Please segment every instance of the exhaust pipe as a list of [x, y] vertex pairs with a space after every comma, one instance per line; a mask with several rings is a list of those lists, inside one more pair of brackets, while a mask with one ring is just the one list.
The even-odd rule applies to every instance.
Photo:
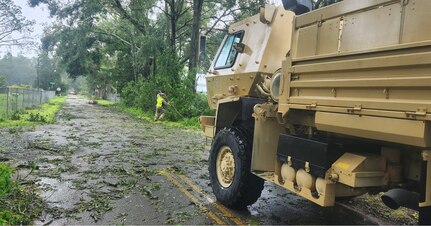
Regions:
[[385, 205], [394, 210], [399, 208], [400, 206], [415, 210], [419, 210], [419, 205], [418, 207], [419, 199], [419, 194], [417, 193], [412, 192], [405, 189], [397, 188], [387, 191], [381, 198], [382, 200]]

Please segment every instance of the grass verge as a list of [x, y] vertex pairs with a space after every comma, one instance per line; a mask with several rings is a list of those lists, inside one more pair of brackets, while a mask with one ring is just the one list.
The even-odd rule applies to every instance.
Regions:
[[115, 103], [112, 102], [107, 100], [98, 99], [97, 102], [97, 104], [104, 106], [111, 106], [115, 104]]
[[128, 113], [135, 117], [148, 122], [159, 123], [167, 126], [179, 128], [198, 129], [200, 128], [199, 121], [199, 117], [195, 117], [183, 119], [184, 120], [174, 122], [165, 120], [166, 121], [160, 121], [154, 122], [153, 117], [155, 116], [151, 113], [146, 112], [139, 108], [133, 107], [127, 107], [120, 104], [116, 104], [112, 102], [104, 100], [97, 100], [97, 104], [105, 106], [113, 107], [123, 112]]
[[46, 123], [53, 123], [55, 120], [55, 116], [58, 111], [67, 98], [64, 96], [61, 97], [54, 97], [48, 102], [38, 106], [32, 109], [29, 109], [15, 113], [8, 119], [0, 119], [0, 128], [4, 127], [19, 126], [29, 126]]
[[12, 170], [9, 165], [0, 162], [0, 225], [24, 225], [31, 224], [33, 219], [40, 215], [42, 210], [42, 201], [36, 193], [36, 188], [34, 184], [27, 184], [24, 186], [16, 181], [12, 181]]
[[140, 119], [142, 119], [149, 122], [159, 123], [172, 127], [181, 128], [185, 128], [196, 129], [200, 128], [199, 123], [199, 118], [195, 117], [183, 119], [180, 121], [175, 122], [164, 120], [166, 121], [160, 121], [154, 122], [154, 115], [150, 113], [146, 112], [139, 108], [127, 107], [118, 105], [120, 109], [124, 112], [126, 112]]

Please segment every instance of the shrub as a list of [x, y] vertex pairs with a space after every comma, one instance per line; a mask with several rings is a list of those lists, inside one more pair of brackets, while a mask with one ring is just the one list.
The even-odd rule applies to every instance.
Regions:
[[137, 107], [143, 109], [144, 112], [153, 114], [155, 110], [156, 100], [156, 96], [159, 91], [164, 91], [172, 106], [168, 106], [165, 112], [165, 119], [172, 121], [184, 120], [197, 117], [201, 115], [214, 115], [214, 111], [209, 108], [206, 95], [200, 94], [194, 92], [194, 73], [190, 71], [190, 76], [188, 76], [183, 67], [172, 53], [168, 51], [158, 58], [158, 65], [166, 65], [159, 68], [155, 76], [151, 76], [146, 78], [142, 77], [138, 82], [133, 81], [129, 82], [122, 90], [122, 101], [124, 106], [131, 107]]
[[128, 107], [137, 107], [143, 109], [143, 111], [152, 114], [155, 110], [156, 96], [159, 90], [163, 90], [167, 95], [167, 97], [172, 106], [167, 106], [165, 113], [165, 118], [172, 121], [178, 121], [184, 119], [196, 117], [202, 115], [214, 115], [214, 111], [209, 108], [206, 95], [202, 94], [194, 93], [192, 89], [188, 88], [187, 81], [181, 81], [177, 82], [176, 86], [169, 89], [162, 89], [163, 85], [158, 85], [157, 81], [141, 79], [139, 82], [129, 82], [127, 86], [123, 89], [122, 100], [124, 105]]
[[2, 197], [9, 193], [12, 186], [12, 182], [11, 177], [12, 172], [11, 168], [7, 165], [2, 163], [0, 163], [0, 197]]
[[21, 118], [21, 113], [19, 112], [14, 112], [11, 117], [11, 120], [20, 120]]
[[40, 122], [45, 123], [47, 122], [47, 118], [39, 113], [30, 113], [29, 117], [28, 117], [27, 121], [36, 122]]
[[34, 219], [41, 214], [43, 203], [41, 199], [37, 193], [37, 185], [33, 183], [30, 183], [24, 186], [20, 185], [20, 181], [16, 182], [12, 181], [12, 169], [7, 164], [0, 163], [0, 225], [26, 225], [31, 223], [33, 219]]

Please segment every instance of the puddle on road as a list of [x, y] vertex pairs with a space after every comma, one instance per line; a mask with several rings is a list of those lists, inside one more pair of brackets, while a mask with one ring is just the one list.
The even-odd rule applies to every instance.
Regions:
[[56, 179], [50, 178], [40, 178], [40, 181], [37, 183], [42, 187], [41, 197], [49, 203], [54, 204], [53, 206], [60, 207], [66, 209], [72, 209], [75, 203], [79, 200], [80, 192], [76, 190], [72, 189], [73, 184], [69, 181], [61, 181]]
[[334, 224], [338, 225], [343, 224], [362, 224], [371, 225], [376, 223], [369, 220], [365, 219], [357, 213], [338, 206], [332, 207], [321, 207], [282, 188], [270, 183], [266, 182], [261, 196], [256, 203], [248, 207], [248, 211], [237, 212], [242, 216], [250, 221], [248, 222], [266, 225], [270, 224], [297, 225], [310, 225], [308, 224], [317, 225], [327, 224], [331, 225]]
[[[109, 108], [85, 104], [85, 100], [77, 98], [73, 99], [68, 98], [56, 124], [37, 127], [35, 131], [23, 132], [25, 138], [37, 146], [40, 142], [42, 147], [26, 147], [9, 150], [7, 158], [14, 158], [20, 161], [29, 160], [39, 160], [37, 174], [42, 192], [42, 196], [57, 215], [40, 217], [49, 221], [53, 218], [52, 225], [78, 224], [211, 224], [205, 213], [200, 212], [196, 206], [190, 204], [185, 196], [172, 185], [156, 173], [171, 166], [175, 171], [188, 177], [204, 191], [214, 201], [207, 172], [209, 151], [205, 147], [205, 137], [198, 131], [177, 129], [138, 120], [122, 113], [114, 112]], [[243, 217], [248, 224], [373, 224], [340, 207], [322, 208], [283, 189], [270, 184], [266, 184], [261, 198], [246, 211], [236, 213]], [[50, 222], [36, 221], [35, 224], [40, 225]]]

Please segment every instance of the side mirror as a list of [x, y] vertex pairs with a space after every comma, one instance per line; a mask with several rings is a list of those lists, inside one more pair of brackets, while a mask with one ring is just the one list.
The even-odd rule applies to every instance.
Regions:
[[265, 24], [271, 24], [273, 20], [276, 9], [277, 9], [275, 5], [266, 4], [265, 7], [261, 7], [260, 10], [260, 21]]
[[206, 45], [207, 37], [205, 35], [201, 34], [200, 36], [200, 40], [199, 47], [200, 45], [199, 61], [202, 62], [200, 63], [205, 62], [207, 54], [206, 56]]
[[286, 10], [290, 10], [294, 12], [295, 12], [296, 15], [300, 15], [311, 11], [313, 10], [313, 7], [312, 0], [282, 0], [283, 5]]
[[244, 53], [245, 49], [245, 44], [241, 43], [235, 43], [234, 42], [233, 47], [238, 53]]

